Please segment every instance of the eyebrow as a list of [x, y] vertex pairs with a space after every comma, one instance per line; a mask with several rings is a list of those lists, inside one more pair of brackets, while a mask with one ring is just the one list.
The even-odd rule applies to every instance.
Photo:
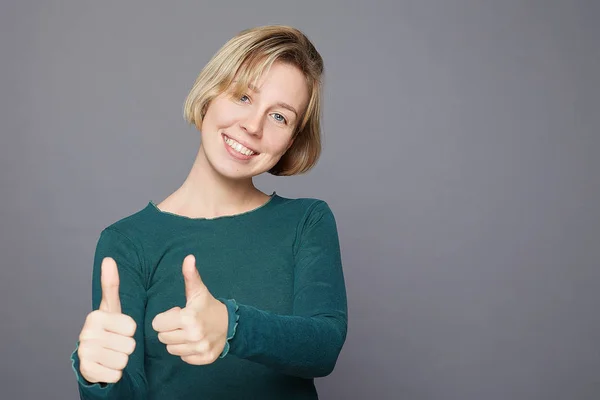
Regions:
[[[288, 104], [284, 102], [277, 102], [276, 105], [286, 109], [294, 113], [297, 119], [298, 116], [298, 113], [295, 108]], [[249, 82], [248, 86], [251, 90], [257, 93], [260, 93], [260, 91], [257, 87], [250, 83]]]

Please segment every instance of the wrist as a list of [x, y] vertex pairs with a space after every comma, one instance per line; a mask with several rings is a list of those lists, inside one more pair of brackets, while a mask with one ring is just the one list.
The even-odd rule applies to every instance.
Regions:
[[222, 352], [219, 358], [223, 358], [229, 353], [230, 347], [230, 343], [234, 338], [236, 334], [239, 317], [238, 311], [239, 307], [234, 299], [219, 299], [219, 301], [223, 303], [227, 312], [227, 320], [226, 341]]

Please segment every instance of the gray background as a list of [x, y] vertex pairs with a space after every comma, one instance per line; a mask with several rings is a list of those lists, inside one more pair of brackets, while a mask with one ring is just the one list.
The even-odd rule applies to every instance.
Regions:
[[220, 2], [3, 0], [0, 7], [0, 227], [1, 376], [2, 399], [75, 399], [77, 395], [69, 357], [90, 306], [90, 276], [95, 243], [102, 228], [175, 190], [186, 176], [197, 150], [199, 135], [181, 118], [183, 100], [202, 66], [225, 41], [243, 28], [271, 23], [293, 24], [309, 35], [325, 58], [327, 71], [324, 116], [325, 150], [317, 169], [305, 176], [288, 178], [260, 177], [259, 187], [286, 196], [321, 197], [329, 202], [338, 220], [349, 299], [350, 333], [334, 374], [317, 382], [323, 399], [598, 399], [600, 395], [600, 180], [599, 135], [600, 7], [598, 1], [462, 1], [330, 2], [284, 1]]

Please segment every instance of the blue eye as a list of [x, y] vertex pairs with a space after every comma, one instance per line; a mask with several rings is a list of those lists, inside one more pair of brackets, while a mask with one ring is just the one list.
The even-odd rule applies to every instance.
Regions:
[[247, 95], [243, 95], [240, 99], [240, 101], [245, 102], [250, 100], [248, 96]]
[[283, 123], [287, 122], [284, 116], [278, 113], [274, 113], [273, 115], [276, 121], [279, 122], [283, 122]]

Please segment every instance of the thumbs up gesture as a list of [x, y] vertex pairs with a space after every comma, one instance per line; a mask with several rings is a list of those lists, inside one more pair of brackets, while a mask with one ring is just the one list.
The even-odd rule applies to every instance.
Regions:
[[133, 338], [136, 328], [136, 323], [131, 317], [121, 313], [121, 305], [119, 295], [119, 276], [116, 262], [108, 257], [103, 259], [101, 266], [101, 277], [102, 297], [99, 309], [88, 314], [79, 337], [78, 355], [80, 360], [80, 373], [89, 383], [114, 383], [120, 380], [122, 373], [135, 347], [136, 343]]
[[184, 308], [176, 307], [157, 315], [152, 322], [152, 326], [158, 333], [158, 339], [165, 344], [169, 353], [181, 357], [183, 361], [195, 365], [209, 364], [215, 361], [220, 355], [226, 343], [228, 324], [228, 315], [226, 306], [221, 302], [213, 297], [201, 279], [195, 264], [195, 259], [193, 255], [189, 255], [183, 261], [182, 272], [184, 277], [186, 304]]

